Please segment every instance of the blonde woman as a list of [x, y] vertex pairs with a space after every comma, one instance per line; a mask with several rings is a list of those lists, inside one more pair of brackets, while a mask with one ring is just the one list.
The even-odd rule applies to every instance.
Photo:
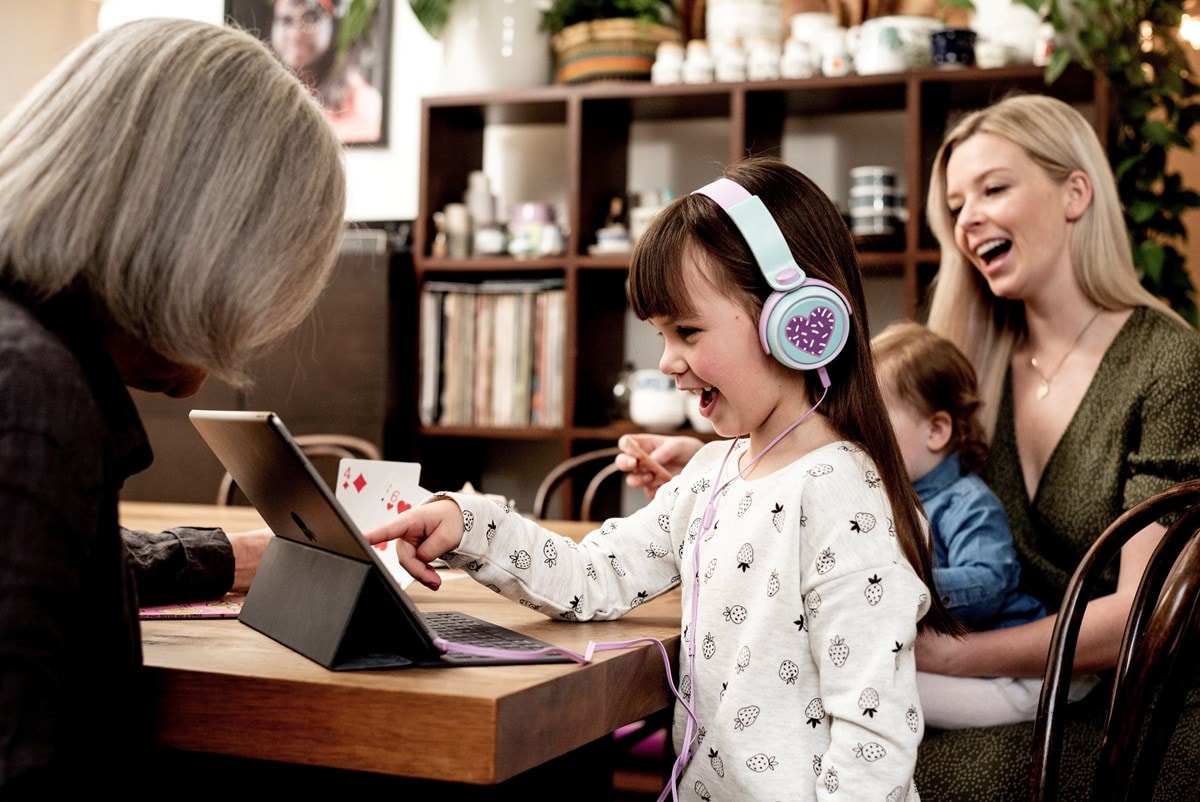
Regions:
[[2, 798], [50, 798], [69, 792], [119, 788], [135, 797], [146, 767], [131, 768], [145, 746], [139, 675], [141, 659], [136, 592], [117, 522], [117, 493], [125, 478], [150, 464], [152, 453], [126, 386], [181, 397], [195, 392], [211, 374], [242, 383], [249, 359], [304, 319], [328, 279], [343, 227], [345, 190], [340, 148], [320, 108], [295, 77], [258, 40], [242, 32], [187, 20], [138, 20], [84, 41], [0, 123], [0, 521], [0, 792]]
[[[1013, 96], [965, 118], [949, 133], [935, 159], [927, 205], [928, 219], [941, 244], [942, 260], [931, 303], [928, 325], [967, 353], [979, 373], [983, 415], [992, 450], [984, 478], [1004, 503], [1022, 565], [1022, 587], [1054, 611], [1077, 564], [1093, 541], [1123, 510], [1171, 484], [1200, 475], [1200, 337], [1140, 286], [1133, 266], [1113, 176], [1091, 125], [1073, 107], [1045, 96]], [[1011, 800], [1025, 799], [1032, 724], [927, 734], [918, 766], [918, 781], [927, 799]], [[1054, 615], [1029, 624], [970, 634], [958, 641], [931, 635], [917, 643], [920, 669], [955, 676], [1039, 676], [1043, 672]], [[1126, 545], [1103, 593], [1088, 605], [1075, 660], [1076, 674], [1112, 670], [1136, 585], [1164, 527], [1154, 523]], [[1087, 798], [1091, 755], [1106, 693], [1097, 692], [1075, 707], [1064, 750], [1067, 776], [1063, 798]], [[1162, 772], [1156, 799], [1195, 799], [1199, 789], [1193, 761], [1200, 750], [1200, 713], [1192, 700]]]

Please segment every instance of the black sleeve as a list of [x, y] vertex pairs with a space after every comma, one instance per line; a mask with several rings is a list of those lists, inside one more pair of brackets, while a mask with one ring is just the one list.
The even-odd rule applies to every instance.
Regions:
[[231, 544], [222, 529], [180, 527], [157, 533], [125, 529], [121, 533], [136, 582], [139, 604], [143, 606], [184, 602], [219, 598], [231, 589], [234, 577], [234, 558]]

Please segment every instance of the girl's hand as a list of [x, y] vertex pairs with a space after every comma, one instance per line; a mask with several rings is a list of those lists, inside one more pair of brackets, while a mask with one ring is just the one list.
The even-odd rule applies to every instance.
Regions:
[[463, 534], [463, 518], [461, 508], [450, 498], [441, 498], [405, 511], [391, 521], [365, 534], [367, 541], [373, 545], [395, 540], [395, 547], [401, 566], [417, 580], [435, 591], [441, 584], [440, 576], [430, 563], [461, 545]]
[[679, 435], [671, 436], [645, 433], [633, 435], [622, 435], [617, 444], [624, 452], [616, 456], [614, 461], [618, 469], [626, 473], [626, 483], [631, 487], [644, 489], [648, 498], [653, 498], [658, 488], [681, 471], [686, 464], [703, 445], [702, 441], [694, 437]]

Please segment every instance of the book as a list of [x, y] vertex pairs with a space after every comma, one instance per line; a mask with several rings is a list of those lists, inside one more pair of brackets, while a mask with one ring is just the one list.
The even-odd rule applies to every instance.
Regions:
[[211, 619], [238, 618], [246, 594], [236, 593], [229, 593], [219, 599], [142, 607], [139, 611], [139, 618], [145, 620], [168, 619]]

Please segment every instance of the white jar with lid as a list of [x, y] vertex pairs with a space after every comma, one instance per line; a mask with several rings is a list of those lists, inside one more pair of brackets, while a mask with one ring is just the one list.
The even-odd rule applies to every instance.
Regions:
[[751, 81], [764, 80], [775, 80], [781, 77], [781, 49], [776, 42], [766, 39], [756, 39], [751, 43], [747, 60], [747, 76]]
[[656, 57], [651, 69], [651, 80], [652, 84], [666, 85], [682, 83], [683, 77], [684, 53], [683, 46], [676, 42], [661, 42], [656, 51]]
[[714, 76], [717, 81], [724, 82], [741, 82], [747, 80], [747, 55], [739, 43], [735, 41], [722, 44], [716, 48], [714, 56]]
[[683, 81], [690, 84], [711, 83], [715, 76], [715, 67], [713, 57], [706, 40], [693, 39], [687, 43], [686, 55], [683, 67]]

